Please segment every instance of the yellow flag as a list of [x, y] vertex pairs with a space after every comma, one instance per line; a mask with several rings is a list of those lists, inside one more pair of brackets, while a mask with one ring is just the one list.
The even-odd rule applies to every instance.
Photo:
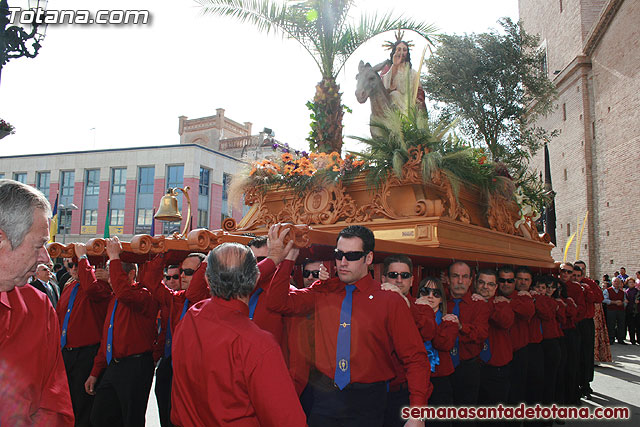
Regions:
[[573, 240], [576, 235], [576, 232], [574, 232], [570, 237], [567, 242], [565, 246], [563, 259], [563, 263], [566, 263], [567, 261], [567, 257], [569, 248]]
[[580, 231], [578, 235], [576, 249], [576, 260], [580, 260], [580, 254], [582, 238], [584, 230], [588, 215], [588, 211], [587, 209], [584, 220], [581, 227]]

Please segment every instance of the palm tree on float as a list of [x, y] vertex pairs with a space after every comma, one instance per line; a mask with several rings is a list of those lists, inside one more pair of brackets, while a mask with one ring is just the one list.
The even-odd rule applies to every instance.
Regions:
[[322, 75], [322, 80], [317, 84], [314, 98], [316, 123], [315, 130], [315, 139], [311, 147], [323, 152], [342, 151], [342, 130], [343, 108], [336, 78], [347, 60], [359, 46], [378, 34], [393, 30], [402, 29], [414, 31], [431, 42], [429, 36], [435, 32], [435, 26], [399, 16], [395, 17], [389, 13], [379, 16], [375, 14], [360, 16], [358, 22], [347, 22], [348, 12], [354, 0], [315, 0], [279, 2], [272, 0], [197, 0], [204, 8], [204, 12], [215, 15], [232, 17], [242, 22], [250, 22], [260, 30], [268, 33], [273, 30], [299, 42], [315, 61]]

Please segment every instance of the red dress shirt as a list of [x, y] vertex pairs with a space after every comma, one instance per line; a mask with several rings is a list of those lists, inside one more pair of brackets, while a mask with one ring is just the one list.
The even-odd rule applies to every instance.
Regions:
[[454, 372], [454, 368], [450, 353], [450, 350], [454, 347], [456, 338], [458, 337], [459, 329], [457, 323], [452, 321], [442, 321], [440, 325], [437, 325], [436, 333], [432, 341], [433, 347], [439, 351], [439, 357], [440, 361], [439, 365], [436, 365], [435, 372], [430, 373], [432, 377], [442, 377], [450, 375]]
[[53, 426], [74, 426], [74, 417], [70, 398], [67, 378], [60, 348], [60, 331], [55, 311], [46, 295], [29, 286], [17, 287], [7, 292], [0, 292], [0, 388], [2, 395], [0, 402], [0, 425], [5, 426], [29, 425], [46, 427]]
[[564, 319], [565, 313], [565, 309], [563, 304], [546, 295], [536, 295], [536, 301], [539, 299], [548, 300], [549, 307], [552, 307], [552, 315], [548, 318], [540, 318], [543, 331], [543, 338], [544, 340], [562, 337], [563, 335], [560, 325], [560, 321]]
[[[184, 307], [184, 303], [186, 299], [186, 290], [180, 290], [176, 291], [169, 288], [162, 283], [162, 277], [164, 273], [164, 257], [158, 254], [152, 261], [148, 262], [145, 266], [143, 279], [141, 281], [150, 292], [154, 299], [164, 311], [164, 317], [171, 316], [171, 326], [172, 336], [175, 331]], [[190, 299], [188, 307], [193, 305]], [[163, 319], [163, 326], [167, 320]]]
[[603, 292], [599, 287], [596, 282], [589, 278], [584, 277], [581, 281], [582, 287], [586, 291], [588, 288], [589, 292], [585, 292], [586, 299], [586, 311], [585, 318], [593, 319], [595, 312], [595, 304], [601, 304], [603, 301]]
[[[108, 283], [96, 279], [93, 269], [86, 259], [80, 259], [78, 263], [78, 276], [80, 285], [78, 289], [67, 327], [67, 337], [66, 348], [73, 348], [98, 344], [101, 338], [103, 325], [105, 321], [107, 306], [112, 296], [112, 291]], [[64, 319], [66, 314], [71, 293], [77, 281], [71, 279], [64, 288], [56, 308], [58, 316], [60, 330], [62, 330]]]
[[[423, 341], [429, 341], [434, 338], [436, 331], [436, 327], [435, 314], [430, 306], [422, 304], [416, 304], [414, 296], [408, 295], [406, 296], [410, 303], [410, 310]], [[406, 385], [407, 380], [405, 370], [401, 362], [394, 352], [393, 363], [396, 376], [390, 383], [389, 386], [391, 391], [396, 390]], [[430, 396], [432, 387], [430, 383], [430, 389], [428, 392], [428, 396]], [[429, 369], [431, 368], [429, 363]]]
[[576, 303], [567, 298], [563, 298], [563, 300], [566, 304], [564, 322], [562, 322], [562, 329], [565, 330], [572, 329], [576, 327], [575, 323], [575, 319], [577, 315], [578, 309]]
[[[279, 344], [281, 348], [286, 361], [288, 361], [288, 340], [286, 332], [286, 324], [287, 320], [279, 313], [273, 310], [269, 310], [265, 302], [267, 289], [270, 285], [273, 275], [276, 270], [276, 265], [269, 257], [258, 263], [258, 267], [260, 272], [260, 278], [251, 296], [259, 289], [263, 290], [259, 297], [254, 313], [253, 320], [258, 326], [267, 331], [272, 333]], [[204, 278], [204, 273], [207, 266], [206, 262], [203, 262], [198, 270], [194, 275], [191, 282], [186, 295], [190, 302], [200, 301], [211, 296], [209, 288]], [[292, 290], [297, 288], [291, 287]]]
[[[410, 394], [410, 402], [412, 406], [426, 406], [429, 381], [428, 357], [419, 333], [411, 314], [404, 300], [394, 292], [382, 290], [379, 282], [373, 280], [369, 274], [354, 283], [356, 287], [353, 293], [351, 333], [351, 383], [371, 383], [390, 380], [395, 376], [392, 353], [395, 351], [406, 369]], [[316, 332], [315, 336], [316, 366], [319, 371], [330, 378], [334, 377], [336, 365], [336, 350], [340, 313], [343, 300], [346, 294], [345, 284], [336, 278], [322, 282], [318, 281], [308, 288], [289, 290], [289, 277], [294, 265], [292, 261], [285, 260], [279, 266], [267, 293], [268, 307], [284, 314], [303, 315], [315, 312]]]
[[510, 334], [512, 342], [512, 347], [514, 352], [528, 345], [529, 341], [529, 323], [535, 312], [535, 307], [533, 299], [529, 296], [525, 295], [518, 295], [516, 290], [511, 294], [511, 307], [515, 316], [514, 323], [510, 330]]
[[571, 281], [567, 281], [569, 282], [564, 283], [567, 293], [568, 297], [571, 297], [575, 302], [577, 306], [577, 311], [576, 315], [573, 320], [575, 325], [585, 318], [586, 312], [586, 302], [584, 292], [582, 287], [578, 283]]
[[[489, 318], [491, 314], [491, 307], [487, 302], [481, 301], [473, 301], [471, 297], [471, 293], [467, 291], [459, 305], [460, 309], [459, 319], [462, 327], [459, 331], [459, 354], [461, 360], [470, 360], [479, 355], [482, 350], [483, 345], [489, 334]], [[448, 295], [447, 308], [452, 314], [455, 305], [452, 296]]]
[[113, 329], [113, 358], [117, 359], [152, 351], [157, 334], [157, 321], [158, 305], [151, 295], [150, 291], [138, 283], [130, 284], [127, 274], [122, 270], [122, 264], [119, 258], [111, 261], [109, 265], [110, 279], [114, 290], [115, 296], [109, 304], [106, 318], [104, 323], [103, 332], [100, 348], [94, 360], [94, 364], [91, 375], [96, 377], [107, 367], [106, 354], [106, 347], [109, 323], [115, 300], [118, 299], [118, 305], [115, 313]]
[[545, 295], [535, 295], [534, 301], [535, 309], [536, 311], [529, 324], [529, 333], [530, 343], [538, 343], [542, 342], [543, 338], [544, 325], [542, 322], [547, 322], [555, 319], [557, 305], [555, 301]]
[[302, 393], [308, 382], [309, 376], [311, 369], [314, 365], [314, 356], [315, 352], [314, 341], [314, 322], [312, 314], [307, 316], [296, 316], [288, 318], [287, 328], [288, 346], [288, 363], [289, 371], [293, 380], [295, 389], [298, 395]]
[[491, 357], [487, 364], [491, 366], [500, 367], [507, 365], [513, 359], [513, 352], [509, 329], [513, 326], [515, 316], [511, 307], [511, 302], [496, 302], [491, 298], [488, 304], [492, 309], [489, 321], [489, 345]]
[[297, 427], [306, 425], [306, 419], [287, 371], [280, 348], [271, 335], [260, 328], [248, 318], [248, 307], [244, 302], [237, 300], [226, 301], [220, 298], [214, 297], [195, 304], [178, 325], [173, 345], [173, 377], [171, 422], [179, 426], [282, 427]]

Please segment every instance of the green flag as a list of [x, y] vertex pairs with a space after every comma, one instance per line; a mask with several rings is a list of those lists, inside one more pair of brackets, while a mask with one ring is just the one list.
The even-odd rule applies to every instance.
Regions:
[[107, 210], [104, 229], [104, 234], [103, 236], [105, 239], [110, 237], [110, 233], [109, 229], [110, 223], [110, 200], [109, 198], [107, 205]]

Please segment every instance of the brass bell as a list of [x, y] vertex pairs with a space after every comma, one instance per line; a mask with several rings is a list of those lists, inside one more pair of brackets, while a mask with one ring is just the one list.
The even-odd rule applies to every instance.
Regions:
[[170, 188], [167, 190], [167, 194], [162, 197], [158, 210], [154, 216], [154, 218], [158, 220], [163, 221], [177, 222], [182, 220], [182, 216], [178, 208], [177, 192], [175, 188]]

